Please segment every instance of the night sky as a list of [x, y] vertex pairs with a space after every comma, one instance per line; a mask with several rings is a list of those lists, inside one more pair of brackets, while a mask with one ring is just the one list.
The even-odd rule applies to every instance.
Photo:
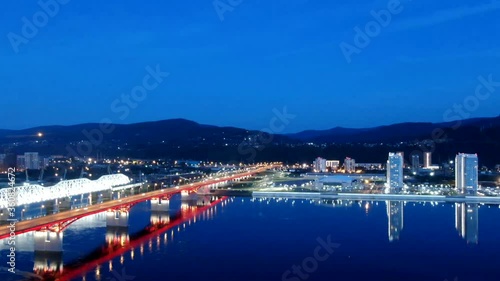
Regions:
[[[5, 0], [0, 11], [0, 87], [2, 103], [0, 128], [18, 129], [42, 125], [65, 125], [100, 121], [105, 117], [117, 123], [131, 123], [173, 118], [184, 118], [207, 124], [261, 129], [267, 127], [274, 114], [272, 109], [284, 110], [295, 116], [286, 127], [285, 132], [336, 127], [365, 127], [410, 121], [440, 122], [461, 116], [450, 112], [454, 106], [469, 102], [466, 117], [498, 116], [500, 100], [500, 84], [497, 90], [480, 100], [473, 98], [481, 76], [500, 82], [500, 2], [477, 0], [436, 1], [432, 0], [395, 1], [361, 0], [216, 0], [193, 0], [185, 1], [135, 0], [59, 0], [58, 8], [44, 20], [41, 6], [34, 1]], [[374, 28], [367, 44], [355, 44], [356, 26], [363, 30], [368, 25]], [[121, 95], [130, 95], [133, 90], [142, 95], [139, 100], [124, 102]], [[341, 47], [342, 41], [356, 50], [346, 60]], [[390, 15], [390, 20], [381, 16], [383, 26], [370, 24], [375, 14]], [[157, 67], [166, 74], [153, 78], [147, 75]], [[40, 27], [30, 30], [34, 15]], [[139, 91], [147, 88], [145, 95]]]

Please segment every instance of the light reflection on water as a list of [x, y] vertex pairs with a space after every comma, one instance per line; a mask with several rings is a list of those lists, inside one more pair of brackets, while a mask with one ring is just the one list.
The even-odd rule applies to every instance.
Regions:
[[[35, 251], [40, 239], [31, 232], [17, 236], [17, 269], [46, 276], [63, 275], [79, 280], [119, 280], [126, 276], [134, 276], [134, 280], [148, 280], [151, 273], [190, 280], [200, 279], [209, 274], [219, 274], [216, 280], [281, 280], [284, 271], [311, 255], [316, 238], [331, 235], [341, 247], [313, 273], [309, 274], [308, 280], [331, 280], [333, 275], [338, 280], [361, 280], [366, 277], [372, 280], [453, 280], [457, 275], [460, 280], [498, 280], [500, 273], [496, 266], [500, 260], [497, 253], [500, 243], [496, 238], [500, 225], [500, 210], [498, 206], [461, 203], [426, 203], [395, 201], [362, 201], [230, 198], [210, 205], [215, 199], [204, 197], [181, 200], [178, 196], [167, 206], [152, 206], [150, 202], [138, 204], [131, 209], [94, 215], [73, 223], [64, 233], [62, 240], [63, 252]], [[0, 243], [2, 257], [8, 254], [6, 243]], [[23, 280], [16, 278], [0, 273], [1, 280]], [[55, 245], [58, 237], [43, 237]], [[244, 277], [239, 272], [249, 272]]]

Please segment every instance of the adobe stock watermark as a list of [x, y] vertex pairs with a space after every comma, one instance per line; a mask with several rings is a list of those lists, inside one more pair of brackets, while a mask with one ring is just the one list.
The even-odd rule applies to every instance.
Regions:
[[44, 28], [49, 22], [50, 18], [54, 18], [60, 11], [61, 6], [65, 5], [72, 0], [39, 0], [37, 5], [41, 8], [31, 16], [31, 18], [26, 17], [22, 17], [21, 20], [23, 24], [19, 34], [12, 32], [7, 33], [7, 37], [15, 53], [19, 53], [19, 47], [23, 44], [25, 45], [38, 34], [40, 29]]
[[242, 4], [243, 0], [214, 0], [213, 3], [214, 8], [220, 20], [220, 21], [224, 21], [224, 14], [227, 12], [231, 12], [238, 6]]
[[270, 120], [268, 127], [262, 129], [257, 133], [248, 137], [248, 140], [244, 140], [243, 142], [238, 145], [238, 153], [241, 155], [246, 155], [250, 154], [246, 160], [251, 163], [255, 158], [258, 151], [264, 150], [268, 144], [272, 142], [275, 134], [281, 133], [285, 130], [286, 126], [290, 124], [290, 121], [296, 118], [296, 115], [287, 112], [287, 108], [286, 106], [280, 111], [275, 108], [272, 111], [274, 115]]
[[477, 85], [474, 93], [464, 98], [463, 102], [453, 104], [452, 108], [446, 110], [443, 114], [443, 119], [445, 122], [456, 121], [456, 123], [451, 128], [456, 129], [462, 124], [461, 120], [466, 119], [470, 117], [472, 112], [475, 112], [480, 106], [481, 102], [486, 100], [490, 98], [491, 94], [493, 94], [500, 85], [500, 81], [494, 81], [492, 73], [486, 78], [480, 75], [477, 79], [479, 83]]
[[7, 257], [8, 260], [7, 263], [9, 266], [8, 271], [15, 274], [16, 266], [16, 227], [17, 219], [15, 219], [15, 207], [17, 204], [17, 195], [15, 187], [16, 181], [15, 172], [16, 172], [15, 168], [8, 168], [8, 184], [9, 188], [8, 197], [8, 203], [7, 214], [9, 218], [6, 220], [10, 223], [6, 226], [9, 228], [9, 236], [7, 239], [7, 244], [10, 246]]
[[331, 234], [326, 239], [326, 241], [319, 237], [315, 240], [320, 244], [313, 250], [313, 255], [304, 259], [300, 265], [293, 265], [290, 269], [285, 271], [282, 276], [282, 281], [296, 281], [307, 280], [313, 272], [314, 273], [319, 267], [319, 263], [325, 261], [334, 253], [335, 249], [339, 248], [340, 244], [331, 242]]
[[[171, 73], [160, 71], [160, 65], [156, 65], [155, 68], [147, 65], [146, 70], [147, 74], [143, 78], [141, 84], [132, 88], [129, 94], [122, 93], [121, 97], [114, 100], [111, 104], [111, 110], [113, 113], [118, 115], [118, 119], [122, 121], [126, 119], [130, 114], [131, 110], [136, 108], [148, 97], [148, 93], [154, 91]], [[109, 118], [103, 118], [99, 123], [99, 128], [89, 130], [85, 129], [81, 132], [87, 140], [80, 142], [76, 145], [76, 150], [68, 144], [66, 148], [69, 157], [80, 157], [90, 155], [95, 147], [100, 146], [104, 140], [104, 136], [113, 132], [116, 128], [116, 126], [112, 124], [112, 120]]]
[[352, 56], [355, 54], [360, 54], [364, 48], [365, 48], [371, 43], [372, 39], [380, 35], [383, 29], [389, 26], [392, 21], [394, 15], [400, 14], [404, 8], [400, 0], [389, 0], [386, 8], [378, 11], [372, 10], [370, 13], [374, 20], [367, 22], [363, 29], [358, 26], [354, 27], [355, 34], [353, 40], [353, 44], [350, 44], [345, 41], [341, 42], [339, 46], [348, 64], [352, 62]]
[[[466, 96], [461, 103], [455, 103], [448, 109], [443, 112], [443, 122], [455, 122], [450, 128], [454, 131], [460, 128], [463, 120], [471, 117], [471, 114], [479, 109], [481, 102], [483, 102], [490, 98], [493, 93], [500, 87], [500, 81], [494, 81], [491, 73], [486, 78], [482, 76], [477, 77], [478, 83], [473, 94]], [[421, 151], [417, 150], [410, 152], [410, 161], [413, 154], [419, 154], [422, 152], [434, 152], [436, 147], [436, 143], [446, 140], [448, 136], [443, 128], [435, 128], [431, 133], [431, 139], [426, 141], [431, 144], [429, 149], [427, 149], [427, 144], [425, 147], [421, 147]]]

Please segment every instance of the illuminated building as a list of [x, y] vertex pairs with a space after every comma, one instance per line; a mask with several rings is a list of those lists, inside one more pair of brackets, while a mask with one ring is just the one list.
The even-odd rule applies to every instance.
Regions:
[[424, 159], [423, 159], [424, 161], [423, 166], [424, 168], [428, 168], [432, 166], [432, 153], [430, 152], [424, 152]]
[[326, 166], [327, 168], [331, 168], [333, 170], [337, 169], [340, 165], [340, 161], [338, 160], [326, 160]]
[[26, 169], [26, 167], [25, 156], [23, 155], [17, 155], [17, 159], [16, 164], [17, 169], [22, 170]]
[[455, 161], [455, 183], [458, 193], [464, 195], [476, 195], [478, 187], [478, 159], [477, 154], [465, 154], [461, 153], [456, 156]]
[[320, 157], [317, 157], [313, 164], [315, 173], [316, 172], [326, 172], [327, 170], [327, 160]]
[[420, 158], [418, 154], [413, 154], [412, 157], [412, 171], [413, 173], [417, 173], [419, 171], [420, 165], [420, 161], [419, 157]]
[[403, 187], [403, 159], [401, 155], [396, 153], [389, 153], [389, 155], [387, 163], [387, 185], [391, 190], [400, 191]]
[[25, 168], [28, 169], [40, 169], [40, 163], [39, 156], [37, 152], [27, 152], [25, 153], [24, 154], [25, 164]]
[[354, 159], [347, 157], [344, 161], [344, 168], [346, 173], [354, 173], [355, 171], [355, 167], [356, 167], [355, 163], [355, 159]]

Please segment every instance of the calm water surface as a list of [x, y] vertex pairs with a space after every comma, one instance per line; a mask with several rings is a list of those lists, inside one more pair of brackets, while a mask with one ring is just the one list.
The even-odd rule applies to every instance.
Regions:
[[[183, 201], [178, 197], [170, 202], [169, 211], [151, 211], [151, 202], [140, 203], [131, 209], [127, 219], [112, 213], [103, 213], [77, 221], [63, 232], [63, 253], [34, 252], [35, 234], [20, 235], [17, 240], [16, 269], [22, 276], [1, 271], [0, 280], [26, 280], [28, 273], [37, 273], [47, 278], [61, 274], [75, 280], [237, 280], [241, 281], [282, 280], [388, 280], [463, 281], [500, 280], [500, 208], [496, 205], [405, 203], [396, 201], [386, 202], [288, 200], [239, 198], [227, 198], [204, 207], [210, 199]], [[8, 253], [6, 241], [2, 241], [0, 261], [5, 268]], [[109, 227], [109, 215], [118, 223]]]

